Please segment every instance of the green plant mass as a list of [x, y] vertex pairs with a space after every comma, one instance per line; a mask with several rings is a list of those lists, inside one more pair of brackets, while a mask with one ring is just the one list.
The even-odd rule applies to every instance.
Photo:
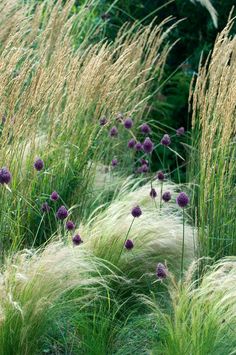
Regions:
[[141, 355], [145, 354], [174, 355], [227, 355], [236, 353], [235, 327], [236, 231], [236, 176], [235, 169], [236, 147], [236, 69], [235, 10], [231, 1], [153, 1], [94, 0], [90, 1], [54, 0], [40, 1], [2, 0], [0, 7], [0, 244], [0, 355]]

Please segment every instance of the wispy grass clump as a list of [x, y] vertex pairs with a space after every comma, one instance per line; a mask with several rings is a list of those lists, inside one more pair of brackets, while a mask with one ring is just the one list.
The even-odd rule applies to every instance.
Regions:
[[[91, 217], [87, 225], [81, 226], [81, 232], [85, 239], [84, 247], [89, 249], [97, 256], [112, 263], [122, 270], [125, 276], [146, 282], [145, 273], [152, 279], [156, 280], [156, 266], [158, 262], [167, 263], [168, 267], [178, 276], [180, 272], [183, 233], [182, 214], [178, 209], [175, 202], [175, 195], [177, 197], [176, 186], [168, 182], [164, 183], [164, 188], [172, 192], [173, 201], [166, 203], [162, 208], [158, 207], [150, 196], [150, 184], [145, 184], [140, 187], [140, 180], [127, 179], [114, 198], [110, 205], [103, 211], [98, 210]], [[192, 227], [186, 224], [185, 234], [185, 246], [184, 269], [192, 262], [194, 256], [194, 246], [193, 231]], [[134, 218], [131, 212], [136, 205], [140, 206], [142, 213], [139, 218]], [[153, 184], [159, 199], [161, 192], [161, 184], [156, 180]], [[134, 245], [131, 251], [125, 248], [125, 242], [126, 238], [131, 239]]]
[[[5, 9], [0, 13], [0, 22], [5, 24], [4, 28], [0, 25], [0, 97], [0, 114], [3, 118], [1, 127], [0, 167], [7, 167], [13, 176], [8, 191], [0, 186], [1, 211], [1, 250], [9, 248], [16, 249], [23, 243], [31, 244], [34, 240], [39, 244], [46, 240], [57, 228], [54, 217], [56, 207], [51, 206], [51, 212], [42, 217], [41, 205], [49, 200], [51, 193], [56, 190], [59, 194], [63, 205], [67, 204], [82, 220], [84, 211], [90, 206], [90, 194], [96, 162], [105, 160], [118, 150], [126, 164], [132, 159], [122, 139], [111, 143], [107, 130], [114, 126], [118, 112], [128, 115], [134, 115], [136, 122], [140, 121], [147, 106], [150, 95], [149, 89], [153, 82], [159, 83], [166, 58], [170, 48], [166, 40], [169, 29], [163, 32], [163, 26], [171, 20], [164, 20], [160, 25], [144, 27], [137, 24], [123, 26], [113, 44], [102, 41], [91, 47], [92, 37], [97, 26], [87, 29], [89, 10], [84, 4], [76, 14], [73, 10], [74, 2], [69, 1], [65, 4], [49, 2], [38, 4], [33, 8], [19, 3], [4, 1], [1, 6]], [[36, 157], [44, 161], [44, 169], [36, 172], [33, 166]], [[107, 118], [107, 126], [102, 128], [99, 124], [99, 120], [104, 114]], [[128, 132], [119, 132], [119, 136], [128, 135]]]
[[[43, 339], [50, 334], [53, 327], [58, 331], [61, 323], [70, 330], [70, 322], [76, 314], [82, 323], [87, 319], [86, 312], [81, 310], [98, 300], [108, 287], [105, 279], [101, 277], [99, 270], [103, 267], [101, 262], [78, 248], [67, 247], [59, 243], [51, 242], [47, 247], [37, 252], [26, 250], [17, 254], [13, 258], [9, 258], [1, 271], [0, 284], [1, 295], [0, 300], [0, 354], [8, 355], [9, 354], [30, 355], [42, 352]], [[83, 338], [83, 331], [78, 331], [73, 340], [77, 345]]]
[[236, 38], [229, 36], [233, 21], [230, 21], [226, 28], [218, 35], [211, 55], [206, 64], [200, 67], [192, 97], [193, 120], [192, 141], [193, 148], [190, 158], [190, 180], [194, 186], [196, 208], [193, 212], [196, 218], [201, 255], [219, 258], [226, 255], [234, 255], [236, 251], [236, 221], [235, 217], [236, 213], [235, 163], [236, 153], [236, 131], [235, 108], [236, 86], [235, 87], [236, 73], [235, 59], [236, 55]]
[[206, 355], [204, 354], [215, 355], [220, 354], [224, 355], [233, 354], [236, 348], [235, 330], [236, 320], [236, 289], [235, 285], [236, 275], [236, 261], [234, 257], [226, 259], [222, 259], [206, 272], [204, 276], [199, 280], [194, 280], [193, 276], [196, 265], [191, 266], [183, 284], [176, 282], [174, 278], [171, 279], [168, 285], [171, 301], [169, 310], [161, 310], [161, 305], [151, 301], [149, 304], [153, 307], [154, 312], [157, 316], [157, 321], [160, 328], [160, 340], [153, 352], [155, 354], [178, 355], [187, 354]]

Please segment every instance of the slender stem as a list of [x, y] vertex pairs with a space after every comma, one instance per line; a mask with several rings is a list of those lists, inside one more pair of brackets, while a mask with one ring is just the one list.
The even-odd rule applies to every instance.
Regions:
[[[132, 221], [126, 234], [124, 243], [124, 245], [127, 240], [131, 229], [135, 219], [135, 216]], [[119, 260], [121, 256], [123, 249], [123, 244], [121, 250], [118, 260]]]
[[32, 244], [32, 248], [33, 248], [37, 239], [38, 234], [40, 230], [44, 217], [45, 213], [44, 214], [43, 212], [42, 217], [38, 226], [37, 233], [36, 231], [35, 237]]
[[183, 276], [184, 262], [184, 255], [185, 239], [185, 227], [184, 229], [185, 225], [184, 227], [185, 221], [185, 216], [184, 207], [183, 210], [183, 232], [182, 247], [181, 263], [181, 284], [183, 280]]
[[162, 202], [162, 198], [163, 186], [163, 182], [161, 182], [161, 186], [160, 195], [160, 210], [161, 208]]

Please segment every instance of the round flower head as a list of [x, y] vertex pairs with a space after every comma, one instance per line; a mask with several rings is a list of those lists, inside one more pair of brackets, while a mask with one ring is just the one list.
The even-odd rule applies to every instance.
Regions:
[[154, 199], [155, 198], [157, 197], [157, 193], [155, 189], [153, 188], [151, 188], [150, 195], [150, 197]]
[[125, 119], [124, 123], [124, 127], [127, 129], [131, 129], [133, 125], [133, 120], [129, 117]]
[[176, 201], [179, 206], [179, 207], [184, 208], [189, 204], [189, 198], [184, 192], [180, 192], [176, 199]]
[[135, 218], [137, 218], [141, 216], [142, 215], [142, 211], [140, 207], [138, 205], [134, 207], [131, 211], [132, 216]]
[[44, 163], [42, 159], [39, 158], [35, 160], [34, 165], [34, 166], [37, 171], [41, 171], [44, 167]]
[[133, 249], [134, 245], [133, 241], [129, 239], [128, 240], [127, 239], [125, 243], [125, 247], [128, 251], [129, 250]]
[[129, 149], [130, 148], [131, 149], [135, 147], [136, 142], [137, 141], [133, 138], [129, 140], [127, 145]]
[[150, 138], [148, 136], [143, 143], [143, 149], [145, 153], [152, 153], [153, 149], [154, 149], [154, 145]]
[[66, 229], [69, 231], [73, 230], [75, 227], [75, 223], [74, 225], [73, 221], [70, 220], [66, 222]]
[[169, 202], [171, 199], [171, 193], [168, 191], [167, 191], [163, 193], [162, 198], [164, 202]]
[[41, 211], [44, 213], [48, 213], [50, 211], [50, 207], [46, 201], [45, 203], [43, 203], [41, 207]]
[[141, 151], [143, 147], [141, 143], [139, 142], [138, 141], [135, 145], [135, 150], [137, 151]]
[[55, 191], [53, 191], [50, 196], [50, 199], [53, 201], [57, 201], [59, 198], [59, 194]]
[[63, 206], [61, 206], [57, 211], [56, 216], [59, 220], [63, 220], [68, 217], [68, 213], [67, 209]]
[[147, 164], [143, 164], [141, 167], [142, 171], [142, 173], [147, 173], [149, 169], [149, 168]]
[[114, 126], [113, 126], [110, 131], [110, 137], [117, 137], [118, 135], [118, 129]]
[[9, 184], [11, 180], [12, 176], [9, 170], [5, 167], [4, 167], [0, 169], [0, 184]]
[[176, 135], [179, 136], [184, 135], [185, 131], [185, 128], [183, 127], [181, 127], [176, 130]]
[[76, 246], [77, 246], [81, 244], [82, 242], [83, 244], [83, 241], [80, 236], [81, 235], [77, 234], [73, 236], [72, 241], [75, 247]]
[[142, 158], [141, 160], [140, 158], [140, 162], [143, 166], [143, 164], [149, 165], [149, 164], [148, 160]]
[[167, 134], [165, 134], [161, 140], [161, 144], [165, 146], [169, 146], [171, 144], [171, 140], [169, 135]]
[[148, 134], [151, 133], [151, 128], [150, 127], [147, 123], [143, 123], [145, 124], [142, 124], [140, 128], [142, 133], [144, 134]]
[[114, 167], [117, 166], [118, 162], [119, 161], [115, 158], [116, 159], [112, 159], [111, 165]]
[[2, 124], [3, 126], [6, 122], [6, 118], [7, 120], [6, 115], [3, 115], [2, 118]]
[[165, 177], [163, 172], [161, 171], [160, 170], [157, 174], [157, 178], [159, 181], [163, 181]]
[[106, 117], [104, 116], [100, 118], [99, 122], [100, 126], [102, 126], [106, 125], [107, 121]]
[[158, 263], [157, 266], [156, 271], [156, 275], [159, 280], [161, 280], [165, 279], [168, 275], [168, 271], [165, 265], [161, 263]]

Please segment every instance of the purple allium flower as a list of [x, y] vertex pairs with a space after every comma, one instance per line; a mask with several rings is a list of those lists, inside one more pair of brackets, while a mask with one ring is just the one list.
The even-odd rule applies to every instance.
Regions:
[[161, 140], [161, 144], [165, 146], [169, 146], [171, 144], [171, 140], [169, 135], [167, 134], [165, 134]]
[[129, 149], [130, 148], [131, 149], [135, 147], [136, 143], [136, 140], [133, 138], [129, 140], [127, 145]]
[[164, 202], [169, 202], [171, 199], [171, 193], [168, 191], [167, 191], [163, 193], [162, 198]]
[[165, 177], [163, 172], [161, 171], [160, 170], [157, 174], [157, 178], [159, 181], [163, 181]]
[[141, 143], [142, 142], [137, 142], [135, 145], [135, 150], [137, 151], [141, 151], [143, 147]]
[[9, 170], [5, 167], [4, 167], [0, 169], [0, 184], [9, 184], [11, 180], [12, 176]]
[[60, 220], [63, 220], [68, 217], [68, 213], [67, 209], [63, 206], [59, 207], [59, 208], [56, 213], [56, 217]]
[[150, 195], [150, 197], [154, 199], [155, 198], [157, 197], [157, 193], [155, 189], [153, 188], [151, 188]]
[[118, 131], [117, 127], [113, 126], [111, 129], [109, 135], [110, 133], [110, 137], [117, 137], [118, 135]]
[[158, 263], [157, 266], [156, 270], [156, 274], [157, 278], [161, 280], [165, 279], [168, 275], [168, 270], [164, 264], [160, 263]]
[[176, 132], [177, 136], [179, 136], [184, 135], [185, 131], [185, 128], [183, 127], [181, 127], [177, 129]]
[[148, 134], [151, 133], [151, 128], [150, 127], [147, 123], [143, 123], [145, 124], [142, 124], [140, 128], [142, 133], [144, 134]]
[[184, 192], [180, 192], [176, 199], [176, 201], [179, 206], [179, 207], [183, 208], [187, 206], [189, 203], [189, 198]]
[[53, 191], [50, 196], [50, 199], [53, 201], [57, 201], [59, 198], [59, 194], [55, 191]]
[[142, 211], [140, 207], [138, 205], [134, 207], [131, 211], [132, 216], [135, 218], [137, 218], [141, 216], [142, 215]]
[[133, 249], [134, 245], [133, 241], [129, 239], [127, 239], [125, 243], [125, 247], [128, 251], [129, 250]]
[[154, 149], [154, 145], [150, 138], [148, 136], [143, 143], [143, 149], [145, 153], [152, 153], [153, 149]]
[[48, 213], [50, 211], [50, 207], [46, 201], [45, 203], [43, 203], [41, 207], [41, 211], [44, 213]]
[[107, 121], [106, 117], [104, 116], [100, 118], [99, 122], [100, 126], [102, 126], [106, 125]]
[[119, 161], [115, 158], [116, 159], [112, 159], [111, 165], [114, 167], [117, 166], [118, 162]]
[[124, 127], [127, 129], [131, 129], [133, 125], [133, 120], [129, 117], [125, 119], [124, 123]]
[[149, 164], [148, 160], [142, 158], [141, 160], [140, 158], [140, 162], [143, 166], [143, 164], [149, 165]]
[[73, 230], [75, 227], [75, 223], [74, 225], [73, 221], [70, 220], [66, 222], [66, 229], [69, 231]]
[[83, 244], [83, 240], [82, 240], [80, 235], [78, 234], [77, 234], [73, 236], [72, 241], [75, 247], [76, 246], [77, 246], [81, 244], [82, 242]]
[[41, 171], [44, 167], [44, 163], [42, 159], [39, 158], [35, 160], [34, 165], [34, 166], [37, 171]]
[[142, 166], [141, 166], [137, 168], [136, 173], [140, 174], [144, 172], [143, 171]]
[[141, 167], [143, 173], [147, 173], [149, 169], [149, 168], [147, 164], [143, 164]]

